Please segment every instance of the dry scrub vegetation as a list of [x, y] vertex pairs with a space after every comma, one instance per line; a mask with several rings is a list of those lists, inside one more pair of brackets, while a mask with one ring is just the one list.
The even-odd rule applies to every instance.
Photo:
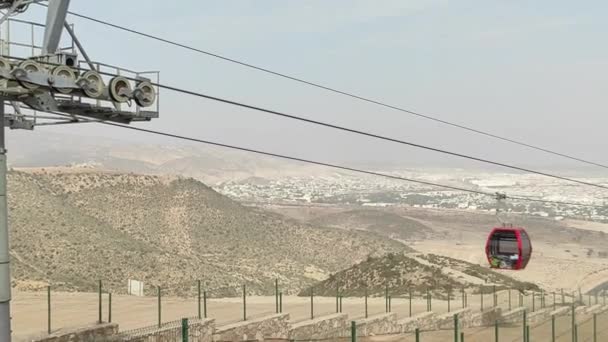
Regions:
[[149, 293], [152, 286], [161, 285], [166, 293], [192, 294], [198, 279], [202, 279], [212, 295], [233, 295], [245, 281], [251, 294], [268, 294], [272, 292], [274, 279], [278, 277], [285, 292], [295, 293], [329, 275], [364, 260], [369, 256], [409, 250], [403, 245], [372, 233], [333, 229], [299, 223], [271, 213], [243, 206], [219, 194], [200, 182], [191, 179], [97, 172], [27, 172], [11, 171], [9, 175], [9, 213], [14, 281], [13, 285], [22, 289], [35, 289], [50, 282], [56, 289], [94, 291], [98, 279], [104, 279], [105, 287], [114, 292], [126, 292], [127, 279], [143, 280]]

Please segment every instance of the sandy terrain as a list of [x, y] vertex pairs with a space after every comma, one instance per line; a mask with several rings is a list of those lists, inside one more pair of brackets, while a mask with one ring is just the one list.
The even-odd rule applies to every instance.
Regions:
[[580, 229], [581, 229], [604, 232], [608, 233], [608, 224], [599, 222], [587, 221], [578, 220], [570, 219], [564, 219], [563, 222], [570, 225], [574, 226]]
[[[537, 242], [534, 246], [534, 255], [525, 270], [515, 271], [501, 271], [519, 280], [533, 282], [549, 291], [564, 289], [568, 291], [573, 291], [579, 288], [585, 292], [608, 280], [608, 265], [604, 259], [583, 257], [587, 250], [578, 245], [554, 246], [544, 243]], [[438, 254], [484, 265], [486, 263], [485, 254], [479, 245], [485, 243], [480, 240], [475, 243], [460, 243], [455, 246], [453, 242], [448, 241], [428, 240], [413, 242], [411, 246], [420, 252]]]
[[[52, 293], [52, 325], [53, 329], [83, 325], [98, 321], [98, 295], [94, 293], [59, 293]], [[12, 303], [13, 317], [13, 327], [15, 336], [21, 339], [45, 331], [47, 324], [47, 298], [45, 292], [16, 292]], [[158, 309], [156, 297], [138, 297], [122, 295], [115, 295], [112, 299], [112, 321], [118, 323], [122, 331], [154, 325], [157, 321]], [[243, 315], [242, 298], [209, 299], [208, 306], [208, 317], [215, 318], [219, 325], [242, 320]], [[197, 298], [184, 299], [167, 297], [162, 299], [162, 321], [166, 322], [197, 315]], [[284, 297], [283, 302], [283, 312], [289, 313], [292, 321], [302, 321], [310, 318], [310, 297]], [[274, 313], [275, 307], [274, 297], [247, 297], [247, 316], [251, 317]], [[360, 318], [365, 316], [364, 298], [344, 298], [341, 309], [352, 319]], [[314, 297], [314, 313], [316, 317], [335, 312], [335, 298], [323, 297]], [[391, 311], [397, 313], [399, 317], [407, 317], [409, 313], [409, 298], [392, 298], [391, 303]], [[368, 298], [368, 315], [382, 314], [385, 310], [384, 298]], [[412, 300], [412, 315], [426, 311], [426, 300], [419, 298]], [[434, 299], [432, 303], [432, 310], [440, 313], [448, 311], [448, 302]], [[475, 309], [481, 308], [481, 297], [477, 294], [468, 294], [468, 306]], [[523, 298], [524, 306], [538, 310], [540, 306], [539, 296], [533, 301], [531, 295]], [[507, 292], [498, 292], [498, 305], [505, 309], [509, 308], [509, 296]], [[108, 321], [108, 295], [103, 295], [103, 320]], [[461, 298], [459, 294], [450, 303], [450, 310], [461, 308]], [[485, 294], [484, 299], [484, 309], [493, 305], [492, 294]], [[511, 291], [511, 304], [514, 308], [519, 300], [517, 291]], [[553, 297], [548, 293], [545, 299], [546, 306], [553, 306]], [[561, 298], [557, 294], [556, 303], [560, 304]], [[566, 302], [572, 300], [566, 296]]]
[[[577, 243], [569, 234], [586, 234], [597, 232], [608, 232], [608, 224], [576, 220], [564, 220], [560, 222], [545, 220], [543, 222], [533, 221], [535, 226], [531, 233], [533, 249], [533, 257], [525, 270], [517, 271], [502, 271], [521, 281], [533, 282], [549, 291], [556, 291], [562, 289], [569, 291], [576, 291], [580, 288], [583, 293], [608, 282], [608, 259], [599, 257], [598, 253], [605, 248], [600, 244], [594, 243], [593, 239], [587, 239], [585, 243]], [[499, 225], [494, 214], [459, 210], [435, 209], [419, 209], [406, 206], [395, 206], [386, 210], [426, 225], [434, 231], [433, 235], [423, 240], [401, 241], [419, 252], [442, 255], [486, 266], [487, 262], [484, 250], [487, 236], [493, 226]], [[354, 210], [356, 206], [267, 206], [267, 209], [273, 210], [299, 220], [306, 221], [341, 211]], [[514, 222], [525, 224], [527, 218], [520, 216], [513, 216]], [[565, 227], [575, 228], [568, 232]], [[358, 229], [355, 225], [350, 229]]]

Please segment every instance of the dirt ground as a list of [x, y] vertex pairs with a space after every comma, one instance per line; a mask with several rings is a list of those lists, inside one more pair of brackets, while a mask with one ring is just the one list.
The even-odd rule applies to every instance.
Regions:
[[[495, 337], [496, 331], [496, 327], [488, 327], [486, 328], [471, 328], [460, 331], [464, 333], [464, 340], [468, 342], [491, 342], [496, 341]], [[564, 315], [556, 318], [555, 323], [555, 342], [572, 342], [572, 317], [568, 315]], [[524, 326], [520, 323], [515, 325], [502, 325], [498, 327], [498, 341], [505, 342], [518, 342], [523, 341]], [[553, 330], [551, 320], [530, 327], [529, 337], [529, 341], [552, 341]], [[592, 342], [594, 337], [593, 316], [585, 316], [579, 318], [577, 326], [577, 340], [582, 342], [587, 341]], [[419, 342], [439, 342], [454, 341], [454, 330], [439, 331], [421, 332]], [[608, 341], [608, 312], [596, 317], [596, 335], [597, 341]], [[367, 338], [362, 338], [358, 341], [383, 342], [393, 341], [416, 342], [415, 334], [411, 334], [382, 336]]]
[[[51, 324], [53, 330], [62, 328], [89, 324], [98, 320], [98, 293], [76, 293], [54, 292], [51, 295]], [[15, 292], [12, 304], [14, 337], [21, 338], [44, 332], [47, 326], [47, 294], [43, 292]], [[112, 298], [112, 322], [118, 323], [121, 331], [156, 325], [158, 318], [158, 299], [154, 297], [139, 297], [115, 294]], [[207, 308], [208, 317], [214, 318], [219, 325], [243, 320], [243, 305], [242, 298], [208, 299]], [[161, 321], [166, 322], [197, 316], [198, 306], [196, 297], [187, 299], [164, 296], [161, 300]], [[283, 302], [283, 312], [289, 313], [292, 321], [302, 321], [310, 318], [311, 313], [310, 297], [284, 297]], [[275, 297], [247, 297], [247, 318], [274, 313], [275, 309]], [[365, 298], [344, 298], [342, 302], [342, 312], [348, 313], [350, 320], [365, 317]], [[334, 313], [336, 309], [335, 298], [323, 297], [314, 297], [314, 317]], [[397, 313], [399, 317], [409, 317], [409, 298], [391, 298], [391, 311]], [[368, 298], [368, 316], [385, 313], [385, 298]], [[426, 299], [414, 298], [412, 302], [412, 315], [426, 311]], [[448, 301], [432, 299], [432, 311], [439, 313], [448, 312]], [[479, 294], [469, 294], [467, 298], [468, 306], [475, 310], [481, 309], [481, 298]], [[531, 309], [537, 310], [542, 306], [538, 296], [534, 301], [530, 295], [522, 298], [525, 306]], [[506, 310], [509, 306], [509, 296], [507, 290], [497, 293], [498, 305]], [[102, 316], [104, 321], [108, 321], [108, 294], [103, 294]], [[460, 309], [463, 303], [460, 296], [449, 302], [451, 311]], [[483, 300], [485, 309], [493, 305], [493, 294], [485, 294]], [[511, 291], [511, 306], [516, 307], [519, 300], [518, 291]], [[553, 306], [553, 295], [547, 294], [544, 304], [548, 307]], [[555, 299], [558, 305], [562, 298], [558, 294]], [[566, 296], [566, 303], [572, 300]]]

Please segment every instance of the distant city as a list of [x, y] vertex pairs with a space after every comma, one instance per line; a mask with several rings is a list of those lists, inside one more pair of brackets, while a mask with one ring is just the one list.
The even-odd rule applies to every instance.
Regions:
[[[361, 176], [336, 173], [328, 176], [286, 177], [278, 179], [269, 179], [254, 177], [238, 182], [228, 181], [215, 186], [217, 191], [234, 199], [242, 201], [282, 204], [344, 204], [368, 206], [410, 205], [416, 207], [461, 209], [465, 210], [496, 211], [497, 201], [489, 196], [442, 189], [426, 185], [370, 176]], [[572, 218], [608, 222], [608, 192], [576, 184], [530, 175], [504, 174], [481, 174], [472, 176], [463, 172], [444, 173], [402, 172], [393, 175], [492, 193], [509, 191], [507, 195], [554, 201], [571, 202], [603, 206], [599, 208], [569, 205], [560, 205], [507, 199], [501, 207], [502, 210], [557, 219]], [[608, 180], [595, 178], [586, 181], [602, 184], [608, 184]]]

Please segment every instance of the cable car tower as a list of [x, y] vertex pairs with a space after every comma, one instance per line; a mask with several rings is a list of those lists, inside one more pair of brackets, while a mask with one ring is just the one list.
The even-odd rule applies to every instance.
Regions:
[[[71, 124], [81, 122], [80, 117], [126, 124], [136, 121], [148, 121], [159, 116], [158, 85], [159, 71], [138, 72], [93, 61], [89, 57], [74, 32], [73, 27], [66, 22], [70, 0], [49, 0], [46, 24], [41, 24], [17, 19], [12, 17], [25, 11], [34, 0], [0, 0], [0, 96], [0, 114], [3, 118], [4, 125], [0, 126], [0, 342], [11, 342], [10, 313], [11, 287], [8, 227], [7, 217], [5, 128], [33, 130], [37, 126]], [[29, 43], [11, 39], [11, 29], [17, 28], [31, 30]], [[41, 43], [37, 43], [34, 38], [37, 30], [43, 31]], [[64, 30], [69, 34], [68, 46], [60, 47], [66, 40], [62, 35]], [[11, 50], [28, 51], [20, 56]], [[5, 114], [5, 106], [10, 109]]]

